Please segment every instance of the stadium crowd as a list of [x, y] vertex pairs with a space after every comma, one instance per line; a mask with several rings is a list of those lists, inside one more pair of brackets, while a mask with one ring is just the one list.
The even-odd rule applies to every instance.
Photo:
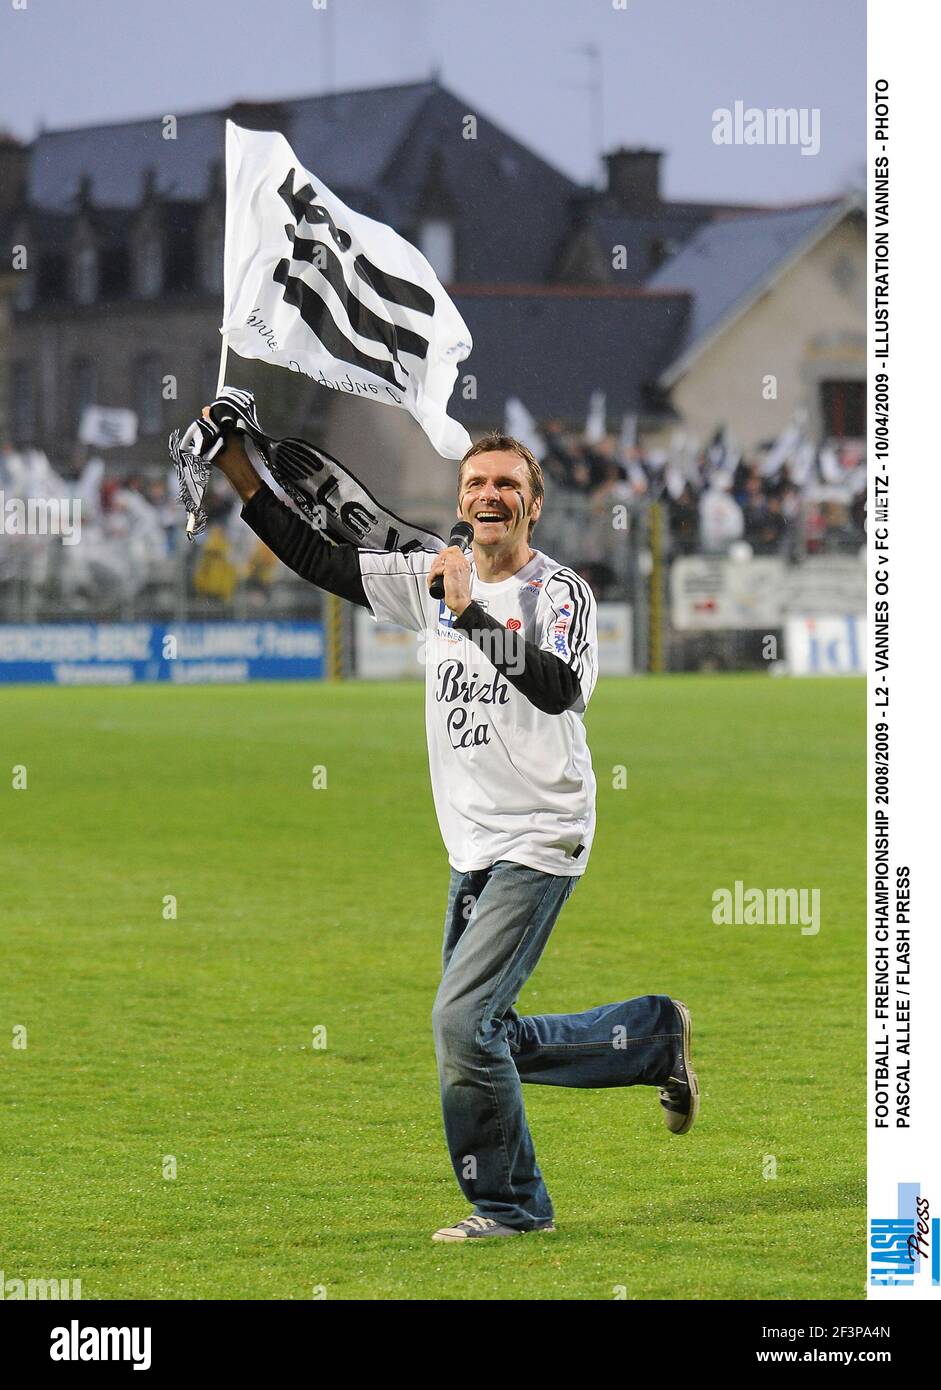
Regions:
[[770, 443], [754, 457], [745, 456], [719, 430], [707, 448], [692, 451], [680, 435], [671, 451], [621, 445], [614, 435], [589, 443], [584, 435], [567, 431], [560, 421], [552, 421], [542, 430], [545, 452], [542, 462], [545, 475], [563, 490], [588, 497], [596, 514], [620, 502], [632, 507], [657, 500], [666, 506], [673, 553], [725, 553], [734, 542], [744, 541], [755, 555], [781, 555], [794, 561], [803, 554], [858, 550], [865, 542], [866, 467], [862, 445], [826, 443], [819, 447], [801, 437], [797, 429]]
[[[702, 554], [777, 555], [794, 562], [809, 554], [855, 552], [864, 544], [866, 468], [861, 445], [813, 444], [795, 428], [751, 456], [741, 453], [721, 429], [706, 448], [696, 448], [678, 433], [668, 449], [645, 448], [617, 436], [575, 431], [552, 419], [530, 441], [541, 457], [549, 499], [537, 543], [579, 569], [603, 597], [616, 597], [627, 577], [625, 536], [652, 502], [661, 503], [667, 556]], [[0, 617], [23, 619], [58, 602], [64, 615], [91, 611], [125, 615], [178, 608], [181, 596], [203, 611], [228, 608], [237, 600], [243, 610], [256, 609], [298, 588], [266, 547], [241, 522], [229, 490], [211, 486], [207, 499], [210, 523], [204, 540], [193, 548], [185, 543], [173, 469], [135, 472], [116, 469], [91, 452], [77, 478], [66, 482], [37, 451], [0, 450], [0, 489], [4, 497], [78, 497], [82, 505], [82, 545], [63, 546], [55, 536], [19, 534], [0, 528]]]

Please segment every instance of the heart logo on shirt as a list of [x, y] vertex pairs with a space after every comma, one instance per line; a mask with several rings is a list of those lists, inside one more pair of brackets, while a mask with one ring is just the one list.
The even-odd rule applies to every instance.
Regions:
[[509, 630], [518, 630], [521, 626], [521, 620], [514, 618], [508, 619], [506, 625]]

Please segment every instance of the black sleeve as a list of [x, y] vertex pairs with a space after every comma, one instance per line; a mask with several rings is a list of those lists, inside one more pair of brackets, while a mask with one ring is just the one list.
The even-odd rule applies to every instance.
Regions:
[[[498, 671], [537, 708], [546, 714], [557, 715], [572, 707], [582, 691], [576, 671], [557, 656], [524, 639], [521, 633], [510, 631], [483, 610], [477, 603], [472, 601], [453, 623], [453, 628], [462, 631], [483, 650]], [[501, 632], [502, 638], [497, 651], [493, 640], [482, 637], [484, 629]], [[502, 660], [493, 658], [502, 655]]]
[[369, 607], [362, 581], [357, 548], [353, 545], [335, 545], [328, 541], [285, 505], [263, 482], [261, 487], [241, 509], [242, 519], [285, 565], [301, 577], [327, 591], [364, 607]]

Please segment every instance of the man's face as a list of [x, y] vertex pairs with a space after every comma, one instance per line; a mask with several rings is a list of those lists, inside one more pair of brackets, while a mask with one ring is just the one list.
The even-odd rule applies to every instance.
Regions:
[[512, 546], [521, 538], [526, 540], [531, 520], [535, 524], [541, 509], [541, 499], [533, 502], [526, 461], [513, 453], [498, 451], [475, 455], [464, 464], [456, 515], [474, 526], [474, 543], [484, 548]]

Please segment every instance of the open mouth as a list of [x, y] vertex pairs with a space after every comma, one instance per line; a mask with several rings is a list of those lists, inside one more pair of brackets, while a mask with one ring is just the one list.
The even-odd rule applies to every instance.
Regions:
[[505, 522], [509, 519], [504, 515], [493, 512], [482, 512], [477, 514], [474, 519], [479, 522], [486, 524], [501, 522]]

